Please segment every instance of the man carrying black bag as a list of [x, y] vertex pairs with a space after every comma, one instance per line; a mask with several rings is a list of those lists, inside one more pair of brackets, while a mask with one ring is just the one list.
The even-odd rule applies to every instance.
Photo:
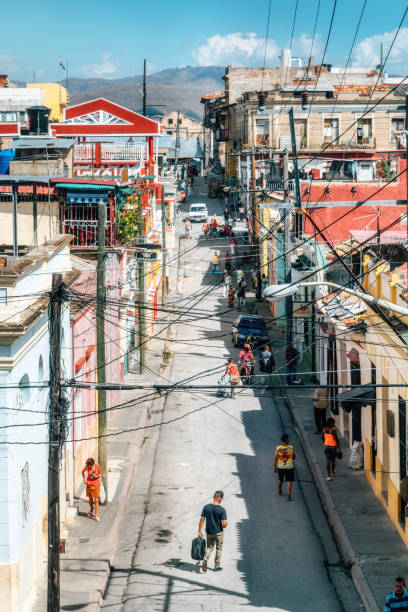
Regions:
[[221, 571], [222, 568], [220, 567], [223, 543], [223, 531], [227, 526], [227, 516], [226, 511], [221, 505], [224, 495], [222, 491], [218, 490], [214, 493], [213, 502], [204, 506], [199, 523], [198, 536], [202, 538], [202, 530], [205, 520], [206, 524], [207, 544], [207, 550], [204, 556], [202, 567], [203, 572], [207, 572], [207, 564], [215, 545], [216, 549], [215, 566], [214, 571]]

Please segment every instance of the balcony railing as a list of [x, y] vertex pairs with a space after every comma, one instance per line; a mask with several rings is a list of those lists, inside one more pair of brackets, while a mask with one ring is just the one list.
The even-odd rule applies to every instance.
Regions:
[[[129, 144], [101, 143], [100, 148], [100, 154], [101, 162], [122, 162], [143, 161], [146, 157], [146, 144], [142, 143], [138, 144]], [[97, 143], [84, 143], [74, 145], [74, 162], [95, 162], [99, 154], [96, 148]]]
[[288, 180], [286, 183], [282, 180], [277, 179], [275, 180], [267, 180], [266, 183], [267, 189], [273, 191], [277, 192], [282, 191], [288, 191], [290, 192], [294, 190], [294, 184], [293, 180]]

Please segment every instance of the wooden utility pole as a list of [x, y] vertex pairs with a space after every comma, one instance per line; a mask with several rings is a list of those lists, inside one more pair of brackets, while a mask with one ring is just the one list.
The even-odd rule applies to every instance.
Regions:
[[[97, 382], [101, 384], [106, 384], [105, 359], [105, 318], [106, 298], [105, 275], [105, 248], [106, 216], [106, 205], [102, 202], [98, 202], [98, 240], [97, 263], [97, 292], [96, 315], [97, 347]], [[108, 479], [107, 475], [108, 471], [107, 460], [107, 440], [106, 436], [107, 430], [106, 395], [106, 389], [98, 388], [98, 462], [100, 466], [102, 481], [105, 488], [105, 504], [108, 498]]]
[[147, 61], [148, 60], [144, 59], [143, 81], [143, 115], [146, 116], [147, 108], [147, 86], [146, 79], [147, 81], [146, 73], [146, 69]]
[[259, 242], [259, 218], [258, 203], [256, 179], [255, 164], [255, 157], [254, 153], [251, 157], [251, 173], [253, 197], [252, 200], [252, 243], [255, 250], [255, 258], [256, 264], [255, 264], [257, 280], [256, 289], [256, 299], [261, 302], [262, 298], [261, 264]]
[[59, 612], [60, 608], [60, 526], [59, 491], [60, 457], [60, 451], [63, 434], [62, 428], [61, 393], [61, 317], [63, 296], [62, 295], [62, 274], [53, 274], [51, 295], [49, 305], [49, 338], [50, 346], [49, 369], [50, 373], [49, 378], [50, 383], [49, 392], [49, 434], [48, 457], [48, 570], [47, 593], [47, 612]]
[[163, 183], [162, 186], [161, 200], [162, 216], [162, 279], [162, 305], [164, 305], [166, 301], [167, 291], [167, 257], [166, 234], [167, 216], [167, 212], [165, 200], [165, 188]]

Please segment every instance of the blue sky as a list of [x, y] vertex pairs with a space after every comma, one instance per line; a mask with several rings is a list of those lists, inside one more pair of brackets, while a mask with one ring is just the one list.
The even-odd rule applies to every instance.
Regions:
[[[263, 59], [268, 0], [209, 0], [205, 1], [157, 0], [151, 3], [138, 0], [99, 0], [95, 2], [72, 0], [68, 3], [58, 3], [46, 0], [36, 3], [20, 0], [17, 11], [15, 3], [5, 2], [2, 8], [2, 24], [0, 59], [0, 73], [8, 73], [11, 79], [31, 80], [35, 68], [37, 80], [56, 80], [58, 76], [58, 61], [68, 59], [70, 76], [115, 78], [140, 74], [144, 56], [148, 59], [150, 72], [182, 65], [262, 65]], [[353, 59], [354, 64], [369, 66], [378, 62], [379, 47], [382, 40], [386, 53], [407, 4], [402, 0], [368, 0], [358, 37]], [[326, 61], [344, 66], [364, 0], [338, 0]], [[289, 46], [295, 0], [271, 0], [271, 13], [267, 64], [276, 66], [281, 47]], [[309, 56], [317, 4], [317, 0], [299, 0], [293, 45], [294, 55]], [[408, 20], [405, 21], [388, 63], [388, 71], [403, 73], [408, 69]], [[314, 49], [317, 62], [321, 58], [327, 34], [333, 0], [322, 0]]]

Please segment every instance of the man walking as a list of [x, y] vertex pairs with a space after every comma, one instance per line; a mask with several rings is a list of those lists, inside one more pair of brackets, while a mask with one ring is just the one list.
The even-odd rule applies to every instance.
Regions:
[[212, 263], [213, 267], [212, 272], [213, 274], [217, 274], [219, 273], [219, 269], [220, 261], [218, 250], [217, 252], [216, 250], [212, 258]]
[[297, 363], [299, 359], [299, 353], [295, 347], [290, 343], [286, 346], [286, 353], [287, 375], [287, 384], [290, 385], [296, 382], [296, 377]]
[[408, 591], [406, 588], [405, 581], [403, 577], [396, 577], [394, 583], [394, 591], [387, 596], [384, 610], [387, 612], [394, 610], [408, 610]]
[[225, 509], [221, 505], [224, 495], [223, 491], [217, 490], [214, 494], [212, 503], [205, 505], [202, 511], [199, 524], [198, 536], [202, 538], [202, 529], [205, 521], [207, 540], [207, 549], [202, 564], [202, 571], [206, 573], [208, 561], [213, 551], [215, 544], [216, 548], [215, 565], [214, 571], [221, 571], [221, 560], [224, 536], [223, 531], [227, 526], [227, 514]]
[[242, 278], [238, 283], [236, 293], [237, 291], [238, 305], [238, 310], [241, 310], [241, 305], [245, 305], [246, 293], [246, 284], [244, 279]]
[[315, 434], [321, 434], [322, 431], [326, 423], [326, 410], [328, 406], [327, 389], [318, 387], [320, 381], [314, 377], [313, 382], [316, 386], [314, 393], [313, 399], [314, 409], [314, 416], [316, 428]]
[[278, 474], [278, 494], [282, 495], [282, 485], [286, 479], [287, 484], [287, 491], [288, 495], [287, 502], [291, 501], [291, 496], [292, 486], [294, 479], [294, 465], [295, 455], [294, 448], [289, 443], [289, 437], [286, 433], [281, 436], [281, 444], [276, 447], [274, 459], [274, 472]]

